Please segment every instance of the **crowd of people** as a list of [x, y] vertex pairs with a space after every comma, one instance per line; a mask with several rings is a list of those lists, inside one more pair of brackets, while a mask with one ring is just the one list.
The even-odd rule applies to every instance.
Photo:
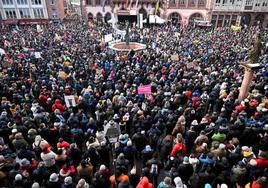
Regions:
[[[209, 29], [188, 27], [183, 29], [170, 23], [145, 27], [141, 29], [133, 27], [130, 32], [130, 40], [146, 44], [147, 48], [141, 51], [126, 53], [111, 51], [103, 41], [103, 36], [114, 31], [109, 24], [95, 23], [70, 22], [55, 24], [51, 23], [38, 28], [34, 26], [4, 27], [1, 31], [0, 47], [4, 50], [1, 57], [0, 82], [1, 111], [0, 120], [0, 186], [19, 188], [149, 188], [207, 188], [211, 187], [232, 188], [243, 187], [268, 188], [268, 72], [267, 59], [268, 29], [249, 27], [240, 31], [234, 31], [229, 28]], [[247, 98], [239, 102], [238, 96], [244, 73], [244, 69], [238, 64], [246, 60], [257, 33], [261, 33], [262, 49], [259, 60], [262, 68], [254, 72], [254, 77]], [[121, 130], [114, 144], [105, 134], [105, 127], [115, 127]], [[137, 94], [137, 86], [151, 84], [151, 94]], [[74, 96], [75, 105], [67, 106], [65, 96]]]

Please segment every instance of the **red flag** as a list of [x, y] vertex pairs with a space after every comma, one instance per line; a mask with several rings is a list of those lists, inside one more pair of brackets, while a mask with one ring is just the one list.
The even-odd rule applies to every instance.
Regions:
[[4, 44], [5, 49], [6, 47], [11, 45], [11, 44], [7, 39], [6, 41], [5, 39]]
[[10, 57], [8, 53], [4, 50], [6, 58], [7, 58], [9, 63], [12, 64], [13, 64], [13, 61]]

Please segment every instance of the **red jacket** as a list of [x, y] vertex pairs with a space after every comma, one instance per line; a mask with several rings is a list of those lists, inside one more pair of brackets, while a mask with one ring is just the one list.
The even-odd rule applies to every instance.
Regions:
[[146, 177], [142, 177], [140, 180], [139, 184], [135, 187], [138, 188], [153, 188], [153, 187], [152, 183], [150, 183], [148, 178]]
[[68, 150], [70, 145], [68, 142], [64, 141], [60, 142], [57, 143], [57, 148], [65, 148], [63, 149]]
[[257, 163], [257, 165], [262, 172], [265, 168], [268, 168], [268, 160], [265, 159], [261, 157], [257, 158], [259, 159], [255, 159]]
[[60, 110], [61, 114], [63, 113], [65, 109], [65, 105], [62, 105], [59, 99], [56, 99], [55, 102], [52, 107], [53, 113], [56, 109]]
[[170, 156], [175, 157], [177, 157], [177, 155], [180, 151], [182, 155], [185, 155], [186, 151], [187, 150], [185, 145], [182, 143], [177, 143], [173, 148], [171, 152]]

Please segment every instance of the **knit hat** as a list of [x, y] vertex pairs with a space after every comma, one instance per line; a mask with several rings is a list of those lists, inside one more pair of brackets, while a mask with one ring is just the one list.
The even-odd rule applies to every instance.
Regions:
[[186, 155], [183, 160], [183, 164], [189, 164], [189, 159]]
[[132, 168], [130, 172], [131, 175], [135, 175], [136, 173], [136, 169], [134, 168]]
[[152, 150], [150, 145], [146, 145], [145, 150], [147, 151], [151, 151]]
[[212, 186], [208, 183], [206, 183], [204, 188], [212, 188]]
[[132, 146], [132, 142], [130, 140], [127, 142], [127, 146]]
[[49, 181], [52, 182], [57, 182], [59, 179], [59, 175], [55, 173], [52, 173], [50, 176]]
[[191, 124], [195, 126], [199, 124], [198, 123], [197, 120], [193, 120]]
[[102, 171], [106, 169], [106, 166], [102, 164], [100, 167], [101, 172]]
[[222, 144], [219, 145], [219, 149], [225, 149], [225, 144], [220, 143]]
[[12, 129], [12, 133], [14, 134], [18, 132], [18, 130], [16, 129]]
[[40, 187], [39, 183], [35, 182], [36, 183], [33, 183], [31, 188], [40, 188]]
[[21, 164], [22, 166], [26, 166], [30, 165], [30, 161], [29, 161], [25, 158], [21, 160]]
[[17, 174], [15, 177], [15, 181], [21, 181], [22, 179], [22, 175], [21, 174]]
[[77, 188], [89, 188], [89, 184], [84, 180], [86, 179], [80, 179], [78, 182], [78, 183], [76, 187]]
[[69, 185], [72, 184], [72, 177], [68, 176], [66, 178], [65, 176], [64, 183], [65, 185]]
[[220, 188], [227, 188], [229, 187], [225, 184], [221, 184]]

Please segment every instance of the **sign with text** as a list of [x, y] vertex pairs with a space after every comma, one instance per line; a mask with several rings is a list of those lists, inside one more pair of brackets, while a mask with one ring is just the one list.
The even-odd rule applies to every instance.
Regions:
[[71, 96], [64, 96], [66, 106], [69, 108], [71, 107], [75, 107], [76, 105], [75, 99], [74, 95], [69, 95]]
[[151, 90], [151, 84], [147, 84], [149, 85], [143, 85], [138, 87], [138, 94], [151, 94], [152, 93]]

